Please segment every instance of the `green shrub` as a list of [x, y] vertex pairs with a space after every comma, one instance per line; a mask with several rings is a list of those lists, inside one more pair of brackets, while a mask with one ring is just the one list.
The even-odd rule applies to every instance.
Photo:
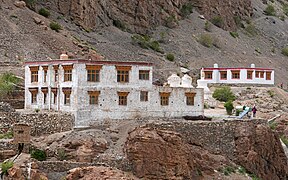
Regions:
[[233, 18], [235, 23], [237, 27], [243, 27], [243, 26], [240, 16], [234, 16]]
[[166, 26], [170, 28], [176, 27], [174, 26], [179, 24], [179, 23], [175, 15], [171, 15], [167, 17], [165, 21]]
[[274, 6], [270, 5], [268, 5], [264, 11], [264, 14], [268, 16], [275, 16], [276, 14], [276, 12]]
[[29, 8], [33, 10], [35, 8], [36, 0], [24, 0], [28, 8]]
[[185, 4], [181, 7], [180, 12], [181, 15], [185, 18], [192, 13], [193, 13], [193, 5], [190, 3], [186, 3], [188, 4]]
[[31, 157], [38, 160], [39, 161], [45, 161], [46, 159], [46, 155], [45, 151], [38, 149], [34, 149], [30, 150]]
[[227, 176], [230, 175], [231, 173], [235, 173], [235, 168], [228, 166], [225, 167], [219, 170], [220, 172], [225, 173], [223, 174]]
[[232, 111], [234, 108], [233, 103], [230, 99], [229, 101], [225, 102], [224, 106], [228, 115], [232, 115]]
[[133, 35], [131, 36], [132, 42], [133, 44], [137, 44], [141, 47], [145, 49], [149, 49], [149, 48], [157, 52], [163, 53], [162, 48], [161, 50], [160, 43], [157, 41], [152, 39], [150, 36], [146, 35], [141, 35], [135, 34], [137, 35]]
[[270, 122], [269, 127], [273, 130], [275, 130], [278, 125], [275, 121], [271, 123]]
[[17, 87], [20, 82], [20, 79], [13, 74], [11, 73], [6, 72], [6, 73], [0, 75], [0, 98], [3, 98], [8, 96], [6, 95], [11, 95]]
[[222, 88], [217, 88], [214, 92], [212, 96], [216, 99], [223, 102], [232, 101], [234, 101], [236, 98], [232, 91], [231, 92], [231, 88], [229, 87], [220, 87]]
[[65, 160], [67, 160], [67, 155], [64, 149], [58, 149], [57, 152], [58, 159], [62, 161]]
[[248, 34], [250, 37], [256, 36], [257, 35], [257, 31], [255, 26], [252, 24], [248, 24], [246, 28], [245, 29], [245, 30]]
[[174, 54], [170, 53], [169, 52], [166, 56], [166, 59], [170, 61], [174, 61], [175, 57]]
[[59, 32], [62, 28], [61, 25], [56, 22], [52, 22], [51, 21], [50, 26], [51, 29], [57, 31], [55, 32]]
[[282, 8], [285, 15], [288, 16], [288, 4], [284, 4]]
[[160, 45], [158, 41], [153, 41], [149, 43], [149, 47], [153, 50], [157, 52], [163, 53], [163, 52], [160, 47]]
[[46, 8], [43, 8], [39, 9], [38, 13], [43, 16], [47, 18], [51, 15], [50, 14], [49, 10], [46, 9]]
[[274, 97], [275, 93], [273, 92], [275, 91], [269, 90], [267, 91], [269, 95], [271, 98]]
[[206, 21], [205, 24], [204, 29], [209, 32], [213, 31], [212, 30], [212, 26], [210, 22], [208, 21]]
[[224, 22], [222, 17], [220, 16], [216, 16], [211, 19], [211, 23], [215, 25], [216, 26], [221, 28], [223, 26], [223, 22]]
[[126, 30], [126, 27], [124, 23], [119, 20], [113, 20], [113, 25], [119, 29], [123, 30], [122, 31]]
[[0, 166], [2, 171], [4, 174], [8, 174], [8, 170], [13, 167], [14, 163], [11, 161], [5, 161], [7, 162], [2, 162]]
[[238, 116], [239, 116], [239, 115], [242, 111], [238, 109], [236, 110], [236, 114], [234, 115]]
[[238, 38], [239, 36], [240, 35], [236, 32], [230, 32], [230, 35], [235, 38]]
[[201, 34], [198, 40], [200, 44], [202, 44], [204, 46], [209, 48], [212, 47], [213, 43], [213, 39], [211, 35], [209, 34]]
[[241, 174], [246, 175], [247, 173], [246, 169], [244, 167], [240, 166], [238, 169], [238, 172]]
[[280, 138], [284, 144], [288, 147], [288, 138], [283, 135], [280, 137]]
[[286, 47], [282, 49], [281, 53], [286, 56], [288, 56], [288, 46], [286, 46]]
[[0, 139], [12, 139], [13, 137], [13, 131], [9, 131], [3, 134], [0, 134]]

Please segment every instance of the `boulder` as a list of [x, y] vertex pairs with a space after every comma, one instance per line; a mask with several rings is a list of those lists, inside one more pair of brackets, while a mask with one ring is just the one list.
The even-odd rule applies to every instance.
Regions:
[[20, 8], [25, 8], [26, 6], [26, 5], [25, 1], [17, 1], [13, 4], [17, 7]]

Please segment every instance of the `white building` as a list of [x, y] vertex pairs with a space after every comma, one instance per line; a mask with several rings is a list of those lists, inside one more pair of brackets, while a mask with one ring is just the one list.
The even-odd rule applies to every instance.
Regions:
[[256, 68], [254, 64], [251, 64], [251, 67], [245, 68], [220, 68], [219, 69], [218, 64], [214, 64], [214, 68], [202, 68], [201, 71], [201, 77], [200, 84], [208, 84], [212, 83], [227, 84], [245, 84], [274, 85], [274, 69], [268, 68]]
[[108, 119], [133, 119], [143, 117], [160, 117], [175, 118], [185, 116], [198, 116], [204, 114], [204, 94], [203, 89], [198, 89], [188, 85], [190, 79], [185, 76], [183, 86], [175, 87], [170, 87], [154, 86], [152, 83], [152, 63], [143, 62], [95, 61], [89, 60], [69, 59], [64, 53], [59, 60], [25, 62], [25, 109], [44, 109], [69, 112], [75, 114], [75, 126], [79, 127], [93, 125], [93, 122]]

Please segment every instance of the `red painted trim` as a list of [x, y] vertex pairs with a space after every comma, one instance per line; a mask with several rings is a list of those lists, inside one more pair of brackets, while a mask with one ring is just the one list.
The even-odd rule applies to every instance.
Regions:
[[272, 71], [275, 69], [269, 68], [203, 68], [203, 71], [210, 71], [217, 70], [221, 71], [226, 70], [267, 70]]
[[128, 61], [96, 61], [80, 59], [71, 59], [67, 60], [57, 60], [39, 61], [29, 61], [25, 62], [25, 65], [49, 65], [66, 64], [82, 64], [82, 63], [94, 65], [94, 64], [97, 65], [138, 65], [149, 66], [153, 66], [153, 63], [148, 62], [144, 62]]

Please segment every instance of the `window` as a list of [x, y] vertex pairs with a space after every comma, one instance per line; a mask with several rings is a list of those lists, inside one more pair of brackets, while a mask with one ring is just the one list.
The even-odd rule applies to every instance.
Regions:
[[37, 100], [38, 88], [29, 88], [29, 90], [31, 94], [31, 104], [37, 104]]
[[160, 104], [163, 106], [168, 106], [169, 104], [169, 100], [170, 92], [160, 92]]
[[58, 82], [58, 70], [59, 68], [56, 64], [54, 67], [53, 65], [54, 71], [54, 81], [57, 82]]
[[139, 70], [139, 80], [149, 80], [149, 70]]
[[38, 73], [39, 67], [30, 67], [31, 75], [31, 83], [36, 82], [38, 82]]
[[53, 101], [51, 101], [55, 104], [57, 104], [57, 88], [51, 88], [51, 92], [53, 93]]
[[220, 79], [225, 80], [227, 79], [227, 71], [220, 71]]
[[73, 65], [63, 65], [64, 73], [64, 82], [71, 81], [72, 81], [72, 73]]
[[232, 79], [240, 79], [240, 70], [238, 70], [234, 71], [236, 70], [230, 72], [232, 72]]
[[47, 100], [48, 88], [46, 87], [42, 88], [41, 87], [41, 91], [43, 92], [43, 103], [46, 104], [47, 104]]
[[205, 76], [204, 75], [205, 79], [212, 79], [212, 73], [214, 72], [210, 71], [206, 71], [204, 72]]
[[62, 90], [64, 94], [64, 105], [70, 105], [71, 88], [62, 88]]
[[256, 71], [255, 77], [258, 78], [264, 78], [264, 72], [262, 71]]
[[118, 92], [119, 100], [119, 105], [126, 106], [127, 104], [127, 97], [129, 93], [130, 92]]
[[90, 82], [99, 82], [100, 80], [100, 69], [103, 67], [100, 65], [86, 65], [87, 75], [87, 81]]
[[247, 74], [247, 79], [252, 79], [253, 78], [252, 74], [253, 76], [253, 71], [249, 71], [248, 69]]
[[97, 105], [98, 103], [98, 99], [100, 92], [101, 91], [88, 91], [89, 97], [89, 104], [92, 105]]
[[48, 66], [42, 66], [44, 74], [43, 72], [43, 81], [44, 83], [47, 82], [47, 76]]
[[266, 72], [266, 80], [271, 80], [271, 72]]
[[185, 92], [186, 100], [186, 105], [191, 106], [195, 105], [194, 104], [194, 98], [196, 94], [197, 93], [191, 92], [187, 92], [186, 94]]
[[140, 91], [140, 101], [148, 101], [148, 92], [146, 91]]
[[116, 66], [117, 72], [117, 82], [129, 82], [129, 71], [131, 70], [131, 66]]

